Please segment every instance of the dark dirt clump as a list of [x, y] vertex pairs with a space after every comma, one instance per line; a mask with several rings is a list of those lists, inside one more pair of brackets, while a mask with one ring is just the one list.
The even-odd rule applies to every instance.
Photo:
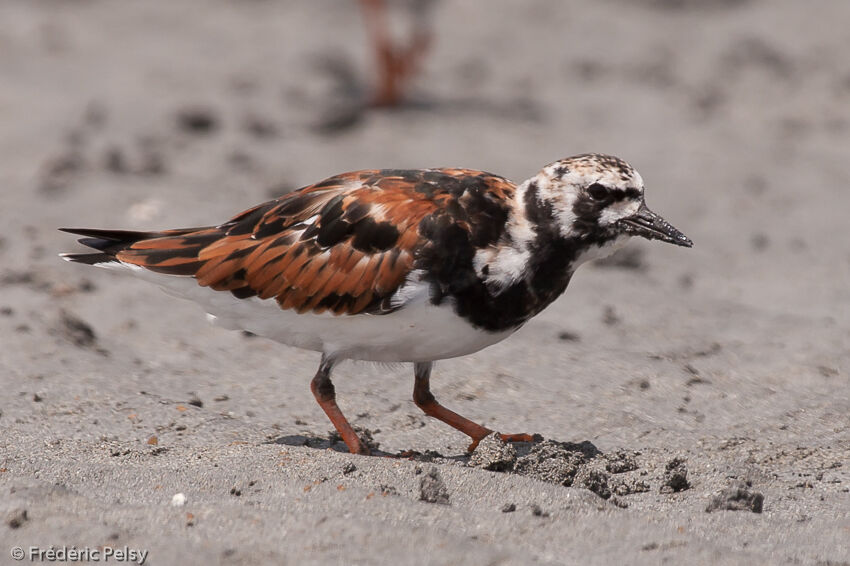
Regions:
[[571, 486], [580, 468], [600, 452], [590, 443], [575, 444], [546, 440], [533, 446], [529, 453], [518, 458], [514, 466], [514, 472], [523, 475], [551, 483], [555, 483], [566, 486]]
[[441, 477], [437, 468], [433, 468], [420, 480], [420, 500], [432, 503], [450, 505], [449, 493]]
[[[638, 476], [639, 466], [636, 459], [639, 453], [620, 450], [604, 455], [590, 442], [570, 443], [547, 440], [533, 444], [521, 456], [517, 456], [517, 450], [513, 445], [505, 443], [494, 433], [481, 441], [469, 460], [468, 465], [494, 471], [511, 472], [547, 482], [565, 486], [585, 488], [605, 499], [610, 499], [613, 495], [622, 496], [650, 491], [649, 484]], [[674, 485], [681, 485], [679, 469], [671, 470]], [[646, 475], [646, 471], [639, 474]]]
[[619, 450], [613, 453], [604, 455], [603, 458], [606, 462], [605, 467], [607, 471], [613, 474], [618, 474], [633, 471], [639, 469], [635, 459], [635, 455], [621, 450]]
[[759, 492], [752, 491], [749, 483], [737, 482], [732, 485], [722, 490], [713, 497], [706, 508], [706, 512], [712, 512], [721, 510], [740, 511], [750, 511], [756, 513], [761, 513], [763, 506], [764, 496]]
[[688, 489], [690, 484], [687, 478], [688, 472], [686, 464], [684, 459], [674, 458], [668, 462], [665, 468], [664, 480], [660, 492], [665, 493], [680, 492]]
[[594, 467], [586, 466], [581, 468], [574, 478], [573, 487], [583, 487], [595, 493], [604, 499], [611, 498], [611, 491], [609, 487], [609, 474], [602, 470], [593, 468]]
[[481, 468], [492, 471], [508, 471], [512, 470], [517, 459], [517, 453], [516, 448], [512, 445], [504, 442], [499, 438], [498, 433], [494, 433], [481, 440], [473, 453], [468, 463], [469, 466]]

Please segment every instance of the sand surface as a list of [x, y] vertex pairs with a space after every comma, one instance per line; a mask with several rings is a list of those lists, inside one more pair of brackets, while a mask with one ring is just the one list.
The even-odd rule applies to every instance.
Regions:
[[[783, 0], [604, 0], [580, 3], [544, 1], [437, 2], [432, 9], [434, 43], [405, 108], [364, 111], [358, 101], [368, 95], [373, 62], [354, 1], [5, 1], [0, 6], [0, 563], [9, 563], [12, 546], [147, 549], [147, 564], [850, 564], [850, 167], [850, 3]], [[142, 281], [59, 261], [55, 253], [79, 249], [59, 225], [156, 229], [217, 223], [249, 206], [338, 172], [373, 167], [465, 166], [523, 180], [554, 159], [586, 151], [615, 153], [635, 164], [647, 182], [648, 204], [695, 241], [693, 250], [638, 241], [606, 265], [581, 268], [565, 296], [508, 340], [477, 354], [437, 364], [433, 391], [447, 406], [502, 432], [537, 432], [554, 443], [519, 447], [517, 456], [490, 442], [470, 461], [466, 437], [420, 413], [411, 401], [412, 369], [352, 363], [339, 367], [335, 379], [342, 409], [390, 455], [417, 450], [413, 459], [351, 456], [328, 435], [331, 427], [308, 390], [319, 355], [206, 325], [202, 311]]]

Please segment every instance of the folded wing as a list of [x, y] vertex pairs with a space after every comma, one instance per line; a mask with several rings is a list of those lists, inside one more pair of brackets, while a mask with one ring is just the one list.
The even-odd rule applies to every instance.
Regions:
[[86, 236], [80, 242], [101, 251], [93, 254], [68, 254], [65, 259], [92, 264], [115, 261], [168, 275], [195, 277], [200, 285], [220, 291], [229, 291], [238, 298], [258, 297], [262, 299], [274, 298], [282, 308], [302, 312], [349, 314], [392, 310], [389, 299], [402, 284], [413, 266], [415, 249], [419, 242], [418, 225], [422, 218], [436, 210], [439, 200], [416, 191], [400, 178], [395, 181], [374, 171], [363, 171], [338, 176], [245, 211], [220, 226], [155, 232], [138, 232], [72, 229], [66, 231]]

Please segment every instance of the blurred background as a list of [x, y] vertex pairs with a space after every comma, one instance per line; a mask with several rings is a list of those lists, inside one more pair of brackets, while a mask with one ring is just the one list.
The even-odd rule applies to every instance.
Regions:
[[[292, 446], [327, 437], [330, 426], [307, 387], [319, 355], [207, 326], [201, 311], [139, 280], [62, 262], [55, 254], [79, 248], [58, 226], [155, 229], [217, 224], [253, 205], [340, 172], [366, 168], [464, 167], [482, 169], [521, 181], [556, 159], [582, 152], [614, 153], [636, 166], [646, 182], [648, 205], [695, 241], [693, 250], [637, 241], [611, 259], [579, 270], [567, 294], [510, 339], [471, 356], [439, 363], [432, 384], [437, 397], [455, 410], [492, 428], [637, 452], [651, 484], [673, 457], [687, 457], [694, 489], [668, 499], [653, 492], [629, 497], [633, 512], [649, 511], [662, 533], [628, 548], [667, 540], [696, 520], [707, 524], [684, 535], [744, 554], [759, 546], [797, 563], [843, 563], [834, 548], [846, 549], [850, 446], [850, 220], [850, 2], [783, 0], [487, 0], [144, 0], [0, 0], [0, 428], [0, 481], [61, 483], [87, 496], [86, 513], [70, 500], [66, 533], [83, 523], [110, 536], [102, 516], [150, 541], [135, 514], [145, 506], [160, 518], [172, 492], [197, 485], [232, 502], [234, 492], [208, 478], [257, 469], [264, 500], [266, 526], [288, 520], [293, 495], [316, 478], [273, 466], [280, 451], [329, 466], [319, 477], [338, 476], [337, 459]], [[335, 379], [342, 409], [388, 451], [434, 449], [450, 455], [464, 455], [467, 438], [423, 416], [411, 401], [411, 369], [354, 364], [341, 367]], [[703, 497], [731, 477], [750, 479], [765, 493], [766, 531], [752, 538], [734, 524], [705, 518]], [[493, 522], [488, 534], [536, 557], [553, 544], [578, 544], [571, 518], [565, 531], [528, 531]], [[191, 559], [199, 549], [227, 557], [231, 525], [199, 522], [198, 542], [174, 544]], [[360, 524], [390, 550], [403, 538], [366, 515]], [[235, 506], [242, 538], [258, 537], [251, 509]], [[448, 529], [471, 546], [479, 519], [479, 514]], [[304, 510], [296, 519], [316, 527], [304, 541], [327, 535], [323, 518]], [[352, 508], [333, 491], [325, 501], [332, 516], [348, 517]], [[411, 518], [421, 513], [416, 499], [403, 519], [409, 536], [427, 536]], [[611, 544], [605, 527], [588, 544]], [[32, 491], [31, 505], [54, 500]], [[385, 460], [356, 463], [382, 470]], [[257, 549], [277, 557], [278, 546]]]
[[[567, 297], [528, 326], [514, 347], [528, 350], [542, 334], [569, 343], [549, 362], [560, 367], [598, 356], [627, 374], [637, 351], [684, 348], [702, 351], [730, 343], [716, 369], [733, 385], [791, 381], [807, 391], [846, 385], [850, 256], [847, 221], [850, 144], [850, 8], [843, 2], [822, 3], [818, 11], [791, 0], [607, 0], [590, 3], [547, 1], [470, 3], [447, 0], [378, 0], [117, 2], [79, 0], [0, 3], [0, 208], [4, 333], [21, 348], [5, 362], [11, 379], [29, 379], [28, 363], [67, 355], [68, 316], [135, 360], [181, 355], [167, 347], [198, 331], [225, 341], [179, 304], [142, 283], [60, 263], [54, 255], [75, 245], [54, 228], [67, 225], [151, 229], [218, 223], [246, 207], [340, 172], [362, 168], [458, 166], [483, 169], [522, 181], [550, 161], [588, 150], [616, 154], [636, 165], [646, 181], [649, 204], [695, 241], [692, 251], [641, 242], [576, 278]], [[517, 357], [508, 345], [456, 365], [461, 374], [484, 358], [495, 365]], [[740, 356], [755, 362], [753, 368], [727, 371]], [[281, 349], [288, 364], [304, 353]]]

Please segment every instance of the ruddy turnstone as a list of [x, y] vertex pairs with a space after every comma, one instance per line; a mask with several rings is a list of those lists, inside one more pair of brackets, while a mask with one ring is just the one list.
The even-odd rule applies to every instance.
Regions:
[[[341, 174], [254, 207], [217, 226], [150, 232], [90, 229], [62, 229], [85, 237], [78, 241], [98, 252], [62, 254], [69, 261], [128, 271], [202, 305], [215, 321], [229, 328], [247, 330], [283, 343], [321, 352], [321, 362], [310, 389], [352, 453], [369, 453], [337, 406], [330, 373], [342, 359], [414, 363], [413, 402], [426, 413], [471, 436], [474, 446], [492, 431], [440, 405], [430, 391], [429, 380], [434, 361], [473, 353], [507, 338], [562, 294], [580, 263], [609, 254], [635, 235], [689, 247], [692, 241], [645, 206], [643, 178], [624, 160], [604, 154], [582, 154], [554, 162], [520, 185], [493, 174], [469, 169], [367, 170]], [[505, 441], [530, 441], [530, 434], [501, 435]]]

